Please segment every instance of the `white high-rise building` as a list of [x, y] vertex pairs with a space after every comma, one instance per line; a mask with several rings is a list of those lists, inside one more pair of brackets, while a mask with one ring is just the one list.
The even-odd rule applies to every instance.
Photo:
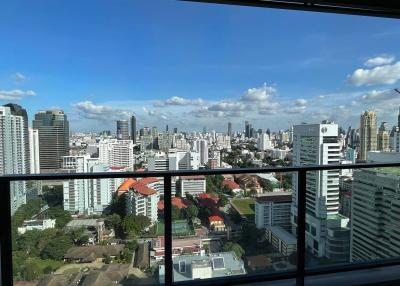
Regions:
[[36, 129], [29, 128], [29, 136], [30, 156], [30, 170], [31, 174], [36, 174], [40, 173], [39, 144], [39, 131], [40, 130]]
[[174, 151], [176, 152], [171, 152], [167, 154], [163, 154], [163, 153], [152, 156], [147, 159], [148, 163], [148, 170], [151, 171], [186, 170], [197, 170], [200, 164], [199, 159], [199, 154], [195, 152], [185, 151]]
[[133, 171], [135, 162], [133, 152], [134, 145], [132, 140], [122, 140], [110, 139], [106, 139], [99, 142], [99, 162], [106, 164], [112, 167], [127, 167]]
[[263, 151], [272, 149], [270, 138], [270, 136], [266, 133], [262, 133], [258, 139], [257, 140], [257, 146], [258, 150]]
[[[112, 199], [112, 195], [123, 181], [123, 179], [119, 178], [115, 179], [111, 178], [106, 179], [84, 179], [64, 181], [63, 184], [63, 203], [64, 209], [72, 213], [83, 214], [101, 214], [104, 209], [109, 205]], [[99, 162], [98, 158], [92, 158], [88, 155], [82, 155], [78, 156], [66, 156], [62, 157], [62, 166], [65, 171], [81, 173], [92, 172], [108, 172], [121, 171], [121, 169], [116, 170], [103, 163]]]
[[[27, 128], [25, 128], [27, 117], [16, 115], [19, 113], [14, 113], [9, 106], [0, 106], [0, 175], [9, 174], [23, 174], [28, 173], [29, 167], [29, 154], [25, 154], [29, 152], [29, 148], [25, 148], [28, 140], [28, 134], [25, 134]], [[22, 181], [11, 182], [11, 214], [14, 214], [15, 212], [21, 205], [26, 203], [26, 183]]]
[[208, 160], [208, 144], [207, 140], [203, 139], [199, 139], [194, 142], [194, 150], [200, 154], [200, 165], [204, 165], [207, 164]]
[[[349, 244], [345, 240], [343, 243], [343, 237], [335, 237], [343, 234], [349, 235], [349, 230], [347, 226], [349, 219], [339, 215], [339, 170], [326, 170], [322, 171], [307, 172], [306, 201], [306, 245], [312, 254], [320, 257], [325, 256], [337, 260], [348, 260], [349, 250]], [[315, 165], [340, 164], [340, 146], [338, 136], [338, 125], [331, 123], [324, 123], [322, 124], [304, 124], [294, 126], [293, 133], [293, 165]], [[298, 192], [303, 190], [298, 190], [298, 176], [295, 172], [293, 175], [293, 198], [291, 218], [292, 224], [292, 233], [295, 234], [297, 226]], [[332, 249], [341, 249], [341, 251], [336, 251]], [[338, 229], [342, 230], [341, 234]], [[335, 247], [338, 245], [342, 247]]]

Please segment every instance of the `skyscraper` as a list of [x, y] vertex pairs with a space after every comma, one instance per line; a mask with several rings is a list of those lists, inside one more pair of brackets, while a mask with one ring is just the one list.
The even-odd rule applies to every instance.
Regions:
[[248, 138], [250, 137], [251, 123], [250, 125], [248, 121], [245, 121], [245, 137]]
[[136, 117], [133, 115], [132, 115], [130, 120], [131, 126], [130, 125], [131, 135], [131, 139], [135, 145], [136, 143]]
[[[326, 170], [322, 171], [307, 172], [306, 201], [306, 222], [309, 227], [306, 230], [306, 245], [312, 254], [321, 257], [326, 256], [337, 260], [344, 261], [348, 260], [350, 235], [349, 229], [345, 227], [349, 222], [348, 218], [339, 215], [339, 170]], [[340, 152], [340, 145], [338, 135], [338, 125], [331, 123], [324, 123], [320, 124], [304, 124], [294, 126], [293, 141], [293, 165], [312, 165], [339, 164]], [[296, 219], [298, 199], [298, 192], [303, 190], [298, 190], [298, 175], [294, 172], [293, 177], [292, 229], [292, 233], [296, 235]], [[334, 231], [329, 231], [331, 227]], [[344, 239], [348, 235], [348, 240]], [[342, 246], [340, 248], [336, 247], [338, 245]]]
[[377, 137], [377, 149], [380, 151], [388, 152], [389, 150], [389, 132], [387, 124], [387, 122], [382, 122], [380, 128], [379, 126], [379, 131]]
[[35, 114], [35, 118], [33, 121], [33, 129], [37, 129], [39, 132], [39, 147], [40, 167], [41, 171], [52, 170], [61, 168], [62, 156], [66, 156], [69, 155], [69, 123], [66, 115], [62, 110], [58, 110], [54, 110], [40, 111]]
[[200, 139], [195, 141], [195, 151], [199, 153], [200, 155], [200, 164], [203, 165], [207, 164], [208, 162], [208, 144], [207, 140], [203, 139]]
[[228, 122], [228, 136], [232, 136], [232, 123], [230, 122]]
[[[29, 143], [26, 142], [29, 137], [27, 129], [27, 120], [28, 120], [26, 112], [23, 108], [17, 105], [8, 104], [7, 106], [0, 106], [0, 174], [22, 174], [29, 173], [30, 166], [29, 165]], [[11, 182], [11, 213], [13, 214], [21, 205], [26, 203], [26, 183], [23, 181]]]
[[399, 106], [398, 119], [398, 125], [397, 125], [400, 129], [400, 108]]
[[128, 121], [126, 120], [117, 120], [117, 139], [120, 140], [129, 140], [129, 132]]
[[377, 116], [375, 112], [371, 111], [365, 111], [360, 118], [360, 160], [367, 160], [367, 151], [373, 151], [377, 150]]
[[35, 129], [29, 128], [29, 137], [30, 157], [30, 173], [32, 174], [36, 174], [40, 173], [40, 164], [39, 143], [39, 133], [37, 129]]

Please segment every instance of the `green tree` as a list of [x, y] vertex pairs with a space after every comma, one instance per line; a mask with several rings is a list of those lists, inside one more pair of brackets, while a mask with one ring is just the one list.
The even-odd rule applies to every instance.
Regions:
[[132, 241], [128, 241], [126, 245], [126, 246], [130, 251], [134, 251], [138, 248], [138, 244], [137, 240], [130, 240]]
[[61, 206], [63, 202], [63, 186], [43, 186], [42, 190], [43, 196], [42, 196], [44, 201], [50, 206]]
[[174, 221], [182, 218], [182, 213], [180, 209], [174, 205], [172, 205], [171, 214], [172, 221]]
[[119, 196], [116, 194], [115, 194], [110, 204], [110, 209], [111, 213], [115, 213], [119, 215], [121, 218], [125, 217], [126, 213], [125, 208], [125, 201], [124, 196]]
[[264, 190], [268, 192], [272, 192], [273, 190], [273, 186], [271, 182], [269, 180], [265, 179], [261, 179], [259, 180], [260, 184]]
[[22, 277], [26, 280], [30, 281], [35, 280], [40, 276], [42, 272], [39, 265], [34, 261], [28, 259], [24, 264], [21, 270], [22, 272]]
[[62, 233], [58, 233], [57, 236], [47, 242], [41, 253], [41, 258], [46, 259], [62, 260], [67, 250], [73, 246], [71, 239], [66, 235]]
[[121, 216], [116, 213], [110, 214], [112, 215], [107, 216], [104, 222], [107, 229], [112, 229], [110, 228], [116, 229], [120, 227], [121, 221]]
[[61, 207], [53, 207], [48, 210], [48, 214], [49, 218], [57, 220], [56, 221], [56, 228], [63, 228], [68, 222], [72, 220], [71, 214], [67, 211], [66, 211]]
[[150, 219], [148, 217], [141, 215], [128, 215], [123, 219], [122, 226], [126, 234], [133, 234], [135, 235], [139, 233], [150, 225], [151, 223]]
[[228, 252], [233, 251], [238, 258], [241, 258], [245, 253], [245, 252], [241, 246], [237, 243], [231, 242], [227, 242], [223, 247], [223, 251]]
[[186, 214], [186, 217], [190, 219], [191, 219], [198, 216], [199, 211], [198, 209], [195, 205], [191, 205], [185, 210]]
[[221, 207], [223, 207], [229, 203], [229, 201], [225, 195], [221, 194], [219, 196], [218, 206]]

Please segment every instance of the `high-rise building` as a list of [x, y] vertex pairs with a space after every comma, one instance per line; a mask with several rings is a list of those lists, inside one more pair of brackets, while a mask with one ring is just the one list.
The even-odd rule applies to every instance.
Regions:
[[39, 144], [39, 131], [36, 129], [29, 128], [29, 137], [30, 157], [30, 173], [32, 174], [36, 174], [40, 173], [40, 165]]
[[99, 161], [112, 167], [125, 167], [129, 168], [129, 170], [133, 171], [135, 162], [133, 152], [133, 148], [134, 146], [132, 141], [130, 140], [105, 139], [99, 142]]
[[133, 115], [132, 115], [130, 120], [131, 126], [130, 125], [131, 131], [131, 139], [134, 144], [136, 144], [136, 117]]
[[270, 138], [268, 134], [266, 133], [262, 133], [257, 140], [257, 146], [258, 150], [263, 151], [272, 149]]
[[399, 106], [398, 118], [398, 122], [397, 127], [399, 127], [400, 129], [400, 108]]
[[380, 128], [379, 126], [379, 131], [377, 137], [377, 147], [378, 151], [382, 151], [387, 152], [389, 151], [389, 130], [387, 124], [387, 122], [382, 122]]
[[[0, 106], [0, 175], [9, 174], [24, 174], [29, 173], [30, 166], [29, 165], [29, 146], [25, 142], [29, 137], [27, 129], [27, 119], [26, 111], [19, 106], [14, 105], [12, 106], [8, 105], [6, 106]], [[21, 205], [26, 203], [26, 183], [22, 181], [11, 182], [10, 188], [11, 192], [10, 196], [11, 198], [11, 214], [14, 214], [15, 212]], [[28, 146], [28, 155], [26, 152], [26, 146]]]
[[[105, 208], [109, 205], [112, 199], [112, 195], [116, 190], [116, 186], [118, 186], [125, 180], [121, 178], [108, 178], [106, 179], [89, 179], [69, 180], [63, 182], [63, 204], [64, 210], [78, 214], [101, 214]], [[62, 165], [63, 171], [73, 173], [102, 172], [113, 172], [114, 170], [104, 163], [100, 163], [98, 158], [92, 158], [88, 155], [78, 155], [76, 156], [64, 156]], [[116, 171], [123, 171], [125, 170], [119, 169]]]
[[120, 140], [129, 140], [129, 132], [128, 121], [126, 120], [117, 120], [117, 139]]
[[361, 115], [360, 120], [360, 160], [367, 160], [367, 151], [373, 151], [377, 150], [377, 116], [375, 112], [371, 111], [366, 111]]
[[350, 260], [354, 262], [397, 257], [400, 255], [400, 234], [398, 230], [400, 226], [400, 173], [398, 168], [389, 167], [387, 168], [361, 169], [354, 171], [354, 177], [352, 195], [352, 202], [351, 221], [352, 223]]
[[195, 141], [194, 147], [195, 151], [199, 153], [200, 155], [200, 164], [203, 165], [207, 164], [208, 160], [208, 144], [207, 140], [203, 139], [199, 139]]
[[11, 103], [3, 105], [10, 108], [11, 114], [13, 116], [21, 116], [23, 119], [23, 128], [24, 144], [23, 142], [24, 146], [23, 145], [25, 155], [24, 159], [26, 167], [26, 172], [30, 174], [30, 159], [29, 150], [30, 152], [29, 145], [29, 139], [28, 124], [29, 124], [28, 120], [28, 116], [26, 110], [19, 105]]
[[250, 137], [250, 135], [251, 123], [250, 125], [248, 121], [245, 121], [245, 137], [248, 138]]
[[[348, 260], [349, 250], [349, 238], [346, 242], [345, 235], [350, 236], [349, 230], [347, 226], [349, 219], [339, 214], [339, 170], [325, 170], [323, 171], [307, 172], [306, 201], [306, 244], [307, 248], [314, 255], [320, 257], [325, 256], [338, 261], [344, 261]], [[326, 122], [321, 124], [304, 124], [294, 126], [293, 139], [293, 165], [315, 165], [340, 164], [340, 145], [338, 135], [338, 125], [332, 123]], [[298, 176], [296, 172], [293, 176], [293, 198], [291, 219], [292, 223], [292, 233], [296, 234], [297, 223], [298, 195], [299, 191], [305, 191], [298, 189]]]
[[69, 123], [66, 114], [61, 110], [49, 110], [45, 111], [40, 111], [35, 114], [35, 118], [32, 125], [33, 129], [39, 130], [39, 141], [40, 167], [41, 171], [49, 171], [61, 168], [62, 156], [66, 156], [69, 155]]
[[289, 192], [271, 192], [271, 194], [267, 194], [263, 196], [260, 196], [255, 199], [255, 223], [257, 228], [262, 229], [266, 228], [268, 226], [279, 226], [289, 230], [291, 226], [290, 220], [290, 216], [292, 199], [292, 194]]
[[178, 128], [175, 127], [173, 130], [173, 133], [176, 134], [178, 133]]
[[230, 122], [228, 122], [228, 136], [232, 136], [232, 123]]

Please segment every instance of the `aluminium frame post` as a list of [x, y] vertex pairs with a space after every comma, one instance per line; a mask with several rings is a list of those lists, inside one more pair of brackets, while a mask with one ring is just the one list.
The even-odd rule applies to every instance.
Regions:
[[164, 223], [165, 227], [164, 240], [164, 245], [165, 253], [164, 251], [165, 258], [164, 256], [165, 264], [165, 285], [173, 285], [173, 273], [172, 250], [172, 210], [171, 179], [172, 179], [171, 175], [165, 175], [164, 178]]
[[296, 286], [304, 286], [305, 271], [306, 249], [306, 241], [305, 243], [306, 236], [305, 234], [306, 218], [306, 172], [307, 171], [303, 170], [298, 171], [297, 190], [297, 198], [298, 202], [297, 203], [297, 271]]
[[12, 245], [11, 212], [11, 207], [10, 180], [2, 178], [0, 178], [0, 211], [1, 225], [2, 229], [0, 232], [0, 239], [1, 269], [1, 276], [0, 285], [6, 286], [7, 285], [13, 285], [13, 276], [12, 272], [13, 268], [12, 259]]

